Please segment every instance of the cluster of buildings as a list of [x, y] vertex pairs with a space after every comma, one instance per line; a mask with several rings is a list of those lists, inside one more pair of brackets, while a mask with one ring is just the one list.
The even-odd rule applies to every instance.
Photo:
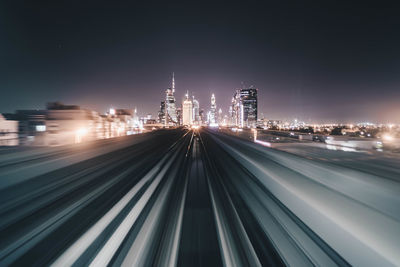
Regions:
[[166, 127], [177, 126], [207, 125], [211, 127], [222, 126], [227, 126], [245, 128], [253, 128], [257, 127], [258, 101], [256, 88], [240, 89], [236, 90], [229, 108], [229, 115], [224, 115], [221, 108], [218, 109], [215, 95], [211, 94], [210, 104], [210, 108], [206, 115], [204, 114], [204, 110], [200, 108], [199, 101], [192, 96], [187, 92], [180, 107], [177, 106], [174, 94], [175, 92], [175, 79], [173, 74], [172, 79], [172, 86], [166, 90], [165, 98], [161, 102], [160, 109], [158, 113], [158, 122]]
[[173, 73], [171, 87], [165, 91], [165, 96], [161, 102], [157, 120], [152, 119], [150, 114], [139, 119], [136, 109], [111, 109], [105, 114], [100, 114], [95, 111], [81, 108], [75, 105], [65, 105], [58, 102], [48, 103], [47, 108], [42, 110], [19, 110], [12, 114], [0, 114], [0, 146], [22, 145], [43, 146], [64, 145], [100, 139], [110, 138], [138, 133], [150, 128], [185, 126], [208, 126], [213, 127], [224, 126], [246, 128], [257, 128], [257, 89], [253, 88], [235, 90], [229, 110], [229, 115], [224, 115], [221, 108], [218, 109], [215, 95], [211, 94], [209, 110], [206, 114], [201, 108], [198, 100], [187, 92], [181, 105], [177, 104], [175, 97], [175, 78]]
[[296, 133], [303, 133], [336, 136], [343, 136], [343, 138], [375, 138], [382, 139], [386, 141], [389, 141], [400, 138], [400, 125], [390, 124], [375, 124], [370, 122], [353, 124], [351, 123], [343, 124], [345, 123], [325, 123], [321, 124], [311, 123], [307, 123], [295, 119], [291, 121], [273, 120], [261, 119], [258, 124], [258, 127], [267, 130]]
[[143, 131], [143, 120], [139, 119], [136, 109], [110, 109], [110, 111], [102, 115], [95, 111], [81, 108], [75, 105], [67, 105], [57, 102], [47, 103], [47, 108], [43, 110], [18, 110], [12, 114], [2, 114], [0, 117], [0, 146], [22, 145], [35, 146], [47, 146], [64, 145], [78, 143], [100, 139], [110, 138], [127, 135], [135, 134]]
[[200, 126], [206, 123], [204, 119], [204, 111], [200, 109], [199, 101], [193, 96], [190, 96], [188, 91], [186, 94], [181, 106], [177, 107], [175, 96], [174, 97], [175, 89], [175, 79], [173, 73], [171, 87], [166, 90], [165, 99], [161, 101], [160, 108], [158, 115], [158, 123], [164, 127], [179, 126], [189, 126], [196, 125]]

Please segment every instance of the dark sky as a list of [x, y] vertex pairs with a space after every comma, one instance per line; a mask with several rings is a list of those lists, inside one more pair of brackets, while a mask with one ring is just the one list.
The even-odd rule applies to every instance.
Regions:
[[103, 112], [111, 106], [131, 108], [137, 106], [140, 113], [156, 113], [166, 88], [170, 86], [171, 72], [175, 71], [178, 103], [188, 89], [199, 99], [201, 107], [208, 110], [210, 94], [215, 92], [218, 106], [226, 112], [234, 90], [241, 87], [241, 83], [259, 88], [259, 114], [272, 119], [292, 119], [296, 117], [308, 121], [351, 121], [400, 122], [400, 7], [377, 1], [373, 4], [328, 1], [302, 2], [271, 1], [222, 3], [201, 1], [180, 3], [143, 1], [0, 1], [0, 112], [11, 112], [17, 109], [43, 108], [46, 102], [58, 100], [70, 104], [76, 104]]

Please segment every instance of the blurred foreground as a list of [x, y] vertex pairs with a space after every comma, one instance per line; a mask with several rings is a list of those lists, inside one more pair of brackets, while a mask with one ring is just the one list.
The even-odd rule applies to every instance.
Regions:
[[68, 146], [40, 148], [15, 148], [0, 151], [0, 265], [39, 265], [68, 266], [72, 265], [155, 266], [267, 266], [271, 265], [320, 266], [350, 265], [365, 266], [387, 266], [400, 264], [400, 161], [398, 156], [378, 155], [373, 152], [364, 153], [300, 144], [277, 144], [274, 149], [265, 147], [266, 142], [255, 143], [215, 130], [206, 129], [196, 130], [171, 129]]

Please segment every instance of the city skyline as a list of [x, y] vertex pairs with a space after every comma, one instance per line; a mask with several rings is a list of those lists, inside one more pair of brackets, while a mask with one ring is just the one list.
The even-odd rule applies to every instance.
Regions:
[[103, 112], [112, 106], [137, 107], [141, 112], [156, 115], [159, 105], [158, 95], [162, 94], [169, 85], [171, 71], [177, 76], [176, 99], [179, 104], [187, 90], [192, 91], [201, 104], [207, 103], [210, 95], [214, 92], [225, 114], [229, 106], [232, 91], [240, 88], [243, 81], [247, 87], [253, 85], [259, 89], [259, 114], [272, 119], [289, 119], [298, 118], [306, 121], [327, 122], [352, 122], [363, 121], [400, 123], [400, 110], [398, 102], [400, 95], [398, 70], [400, 37], [397, 27], [399, 20], [394, 8], [390, 6], [380, 7], [366, 4], [357, 7], [328, 3], [317, 6], [312, 5], [274, 3], [269, 5], [232, 3], [228, 5], [216, 2], [211, 8], [205, 2], [194, 5], [169, 3], [152, 6], [145, 4], [120, 3], [109, 7], [107, 2], [97, 1], [95, 5], [88, 3], [74, 4], [67, 1], [59, 3], [35, 3], [23, 8], [14, 3], [3, 3], [1, 20], [7, 27], [1, 31], [3, 35], [0, 88], [5, 92], [0, 101], [0, 112], [12, 112], [17, 109], [40, 109], [46, 102], [53, 101], [75, 104]]
[[[60, 102], [68, 104], [75, 104], [85, 109], [92, 109], [100, 113], [106, 113], [112, 108], [125, 108], [138, 109], [140, 115], [144, 116], [150, 114], [155, 118], [157, 118], [157, 114], [160, 108], [160, 103], [157, 95], [152, 101], [151, 108], [149, 108], [147, 104], [142, 104], [143, 101], [137, 100], [132, 102], [122, 99], [117, 102], [113, 102], [110, 104], [89, 103], [80, 99], [73, 100], [73, 98], [63, 98], [68, 100], [66, 101], [59, 99], [53, 99], [24, 106], [20, 105], [16, 105], [17, 108], [6, 110], [0, 110], [0, 113], [12, 113], [17, 110], [36, 109], [40, 110], [46, 107], [46, 103], [55, 102]], [[279, 120], [288, 121], [299, 120], [304, 121], [307, 123], [359, 123], [368, 122], [380, 124], [396, 123], [400, 123], [400, 116], [389, 120], [387, 116], [381, 116], [383, 119], [371, 119], [367, 117], [353, 118], [351, 116], [341, 119], [337, 117], [328, 118], [319, 118], [305, 115], [307, 112], [301, 112], [289, 114], [278, 110], [266, 111], [265, 105], [266, 104], [259, 100], [258, 117], [273, 120]], [[186, 96], [186, 91], [190, 91], [192, 96], [196, 97], [197, 100], [200, 100], [200, 108], [206, 111], [209, 111], [211, 107], [209, 97], [214, 94], [219, 100], [218, 110], [221, 107], [224, 115], [228, 115], [232, 97], [222, 98], [217, 96], [219, 95], [218, 90], [204, 90], [197, 94], [196, 91], [189, 90], [183, 91], [178, 89], [178, 91], [175, 90], [175, 96], [177, 108], [182, 106]], [[241, 87], [239, 86], [231, 90], [231, 94], [238, 90], [245, 88], [258, 88], [253, 85], [249, 86], [243, 82], [241, 82]], [[165, 96], [165, 92], [171, 86], [166, 85], [164, 89], [160, 90], [160, 94], [159, 97]], [[263, 89], [258, 90], [258, 95], [263, 96]], [[303, 110], [307, 108], [299, 106], [299, 110]], [[168, 84], [172, 84], [170, 80]], [[284, 106], [286, 103], [282, 103]]]
[[[65, 102], [59, 99], [53, 99], [40, 103], [36, 103], [32, 106], [28, 106], [4, 112], [0, 111], [0, 113], [12, 113], [18, 110], [36, 109], [39, 110], [45, 108], [47, 103], [58, 102], [69, 104], [75, 104], [82, 107], [84, 109], [92, 109], [100, 113], [107, 113], [110, 109], [117, 108], [122, 108], [139, 109], [139, 114], [143, 116], [151, 114], [153, 118], [157, 118], [160, 107], [160, 101], [155, 109], [150, 109], [139, 101], [137, 103], [131, 104], [125, 100], [125, 104], [116, 103], [103, 106], [91, 103], [81, 102], [79, 99], [74, 102]], [[282, 115], [285, 113], [275, 112], [263, 112], [263, 103], [258, 100], [258, 119], [280, 120], [289, 122], [296, 120], [304, 121], [306, 123], [342, 123], [346, 124], [353, 123], [360, 123], [369, 122], [379, 124], [400, 123], [400, 120], [375, 120], [366, 118], [362, 119], [353, 119], [349, 118], [341, 119], [336, 118], [328, 119], [317, 119], [310, 116], [308, 118], [302, 113]], [[209, 100], [212, 95], [216, 95], [218, 98], [218, 91], [209, 90], [206, 92], [204, 91], [197, 95], [195, 91], [187, 90], [181, 93], [182, 89], [177, 91], [175, 86], [176, 82], [175, 77], [175, 72], [170, 72], [170, 79], [158, 97], [165, 97], [165, 95], [169, 89], [173, 89], [176, 104], [176, 108], [181, 108], [185, 100], [187, 92], [191, 91], [191, 96], [196, 98], [200, 103], [200, 108], [207, 112], [212, 108]], [[218, 103], [223, 103], [218, 105], [218, 109], [222, 108], [223, 112], [223, 115], [229, 115], [229, 111], [232, 99], [232, 96], [225, 99], [219, 99]], [[248, 86], [245, 82], [241, 82], [241, 87], [237, 87], [230, 92], [233, 94], [238, 90], [248, 88], [253, 88], [258, 90], [258, 97], [261, 90], [253, 85]], [[207, 98], [200, 101], [199, 98]], [[119, 102], [124, 103], [124, 99]], [[226, 105], [226, 107], [225, 103], [230, 103]]]

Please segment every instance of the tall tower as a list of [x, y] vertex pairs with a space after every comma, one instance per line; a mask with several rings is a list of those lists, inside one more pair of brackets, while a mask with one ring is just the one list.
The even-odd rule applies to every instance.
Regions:
[[177, 121], [176, 106], [175, 104], [176, 102], [174, 95], [175, 89], [175, 85], [174, 72], [172, 76], [172, 81], [171, 88], [168, 88], [166, 91], [166, 103], [165, 101], [166, 109], [166, 120], [165, 118], [166, 125], [174, 125], [178, 123]]
[[213, 125], [215, 125], [217, 123], [216, 120], [216, 116], [217, 114], [216, 115], [217, 110], [216, 112], [217, 107], [216, 106], [216, 101], [215, 96], [216, 95], [212, 94], [211, 99], [211, 103], [210, 114], [209, 123]]

